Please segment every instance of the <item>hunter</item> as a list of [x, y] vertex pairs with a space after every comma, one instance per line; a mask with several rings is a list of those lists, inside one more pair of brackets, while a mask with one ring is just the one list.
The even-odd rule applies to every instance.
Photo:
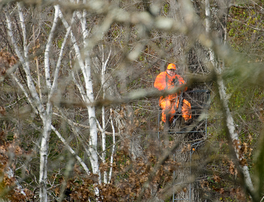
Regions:
[[[159, 100], [159, 106], [161, 107], [162, 111], [162, 120], [165, 124], [166, 122], [167, 117], [169, 120], [167, 120], [169, 124], [172, 123], [173, 119], [176, 114], [178, 107], [179, 109], [179, 104], [183, 106], [180, 106], [181, 110], [182, 116], [187, 123], [191, 118], [191, 104], [185, 99], [181, 98], [175, 93], [176, 94], [172, 94], [165, 97], [161, 96]], [[185, 84], [184, 80], [180, 75], [176, 74], [176, 65], [172, 63], [169, 63], [167, 67], [166, 71], [162, 72], [158, 75], [157, 76], [154, 83], [154, 87], [158, 89], [159, 90], [169, 90], [173, 88], [175, 87], [173, 86]], [[182, 95], [179, 91], [179, 95], [181, 94], [181, 97]]]

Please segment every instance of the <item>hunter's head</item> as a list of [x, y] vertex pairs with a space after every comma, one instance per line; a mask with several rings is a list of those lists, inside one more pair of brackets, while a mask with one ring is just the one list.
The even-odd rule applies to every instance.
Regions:
[[168, 64], [166, 71], [168, 75], [173, 76], [176, 74], [176, 65], [172, 63]]

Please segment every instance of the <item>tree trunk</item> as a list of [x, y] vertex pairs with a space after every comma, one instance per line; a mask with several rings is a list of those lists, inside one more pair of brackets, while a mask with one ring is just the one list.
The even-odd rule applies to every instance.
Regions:
[[[209, 49], [210, 61], [213, 65], [214, 69], [218, 75], [217, 79], [218, 89], [218, 90], [222, 104], [225, 117], [225, 122], [228, 130], [230, 142], [232, 145], [231, 147], [234, 151], [238, 162], [237, 165], [244, 159], [244, 155], [240, 155], [240, 150], [241, 148], [238, 135], [235, 131], [235, 123], [231, 113], [228, 105], [228, 101], [226, 91], [226, 87], [225, 87], [223, 79], [221, 75], [222, 70], [216, 60], [215, 55], [212, 49]], [[252, 194], [254, 193], [254, 189], [249, 170], [248, 166], [245, 164], [241, 166], [240, 164], [243, 175], [245, 184]], [[205, 0], [205, 13], [207, 18], [206, 23], [206, 31], [209, 35], [210, 29], [210, 16], [211, 18], [210, 9], [210, 4], [209, 0]]]
[[41, 140], [40, 151], [40, 175], [39, 177], [40, 191], [39, 195], [40, 199], [41, 202], [46, 202], [48, 201], [47, 188], [47, 178], [48, 160], [48, 154], [49, 144], [49, 140], [51, 129], [51, 109], [47, 109], [49, 110], [49, 116], [46, 116], [46, 118], [43, 122], [43, 132]]

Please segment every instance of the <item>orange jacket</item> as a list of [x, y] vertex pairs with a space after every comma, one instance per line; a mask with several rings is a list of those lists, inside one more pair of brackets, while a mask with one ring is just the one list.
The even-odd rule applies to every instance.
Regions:
[[[175, 78], [176, 82], [176, 85], [180, 85], [185, 84], [185, 82], [183, 78], [179, 75], [172, 76], [168, 75], [166, 71], [165, 71], [163, 72], [162, 72], [158, 75], [157, 76], [154, 83], [154, 87], [158, 89], [159, 90], [168, 90], [172, 89], [175, 85], [173, 81]], [[175, 94], [169, 95], [165, 98], [169, 98], [167, 99], [172, 100], [176, 98], [177, 94], [176, 92]], [[160, 100], [164, 98], [162, 97], [164, 96], [160, 97]]]

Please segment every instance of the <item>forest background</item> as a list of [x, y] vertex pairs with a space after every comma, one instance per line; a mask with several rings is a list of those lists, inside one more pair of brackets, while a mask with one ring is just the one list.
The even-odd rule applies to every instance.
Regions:
[[[1, 121], [0, 152], [1, 161], [0, 166], [0, 193], [2, 201], [172, 201], [174, 193], [185, 193], [191, 183], [193, 201], [264, 201], [264, 169], [263, 96], [263, 57], [264, 1], [199, 0], [137, 1], [91, 1], [43, 1], [37, 0], [8, 1], [1, 0], [0, 5], [1, 10], [0, 33], [0, 68], [1, 76], [0, 117]], [[188, 90], [207, 89], [210, 93], [210, 108], [202, 113], [197, 119], [207, 121], [206, 134], [201, 137], [201, 145], [192, 149], [189, 143], [183, 144], [183, 138], [169, 138], [157, 135], [162, 133], [162, 127], [158, 121], [159, 108], [158, 101], [159, 96], [180, 91], [177, 87], [170, 91], [159, 92], [152, 87], [157, 74], [165, 69], [169, 62], [176, 63], [178, 72], [187, 82]], [[181, 162], [173, 157], [175, 153], [183, 154], [193, 149], [192, 160]], [[174, 186], [175, 172], [182, 173], [190, 168], [193, 172], [183, 174], [184, 183]], [[194, 121], [192, 127], [199, 123]]]

